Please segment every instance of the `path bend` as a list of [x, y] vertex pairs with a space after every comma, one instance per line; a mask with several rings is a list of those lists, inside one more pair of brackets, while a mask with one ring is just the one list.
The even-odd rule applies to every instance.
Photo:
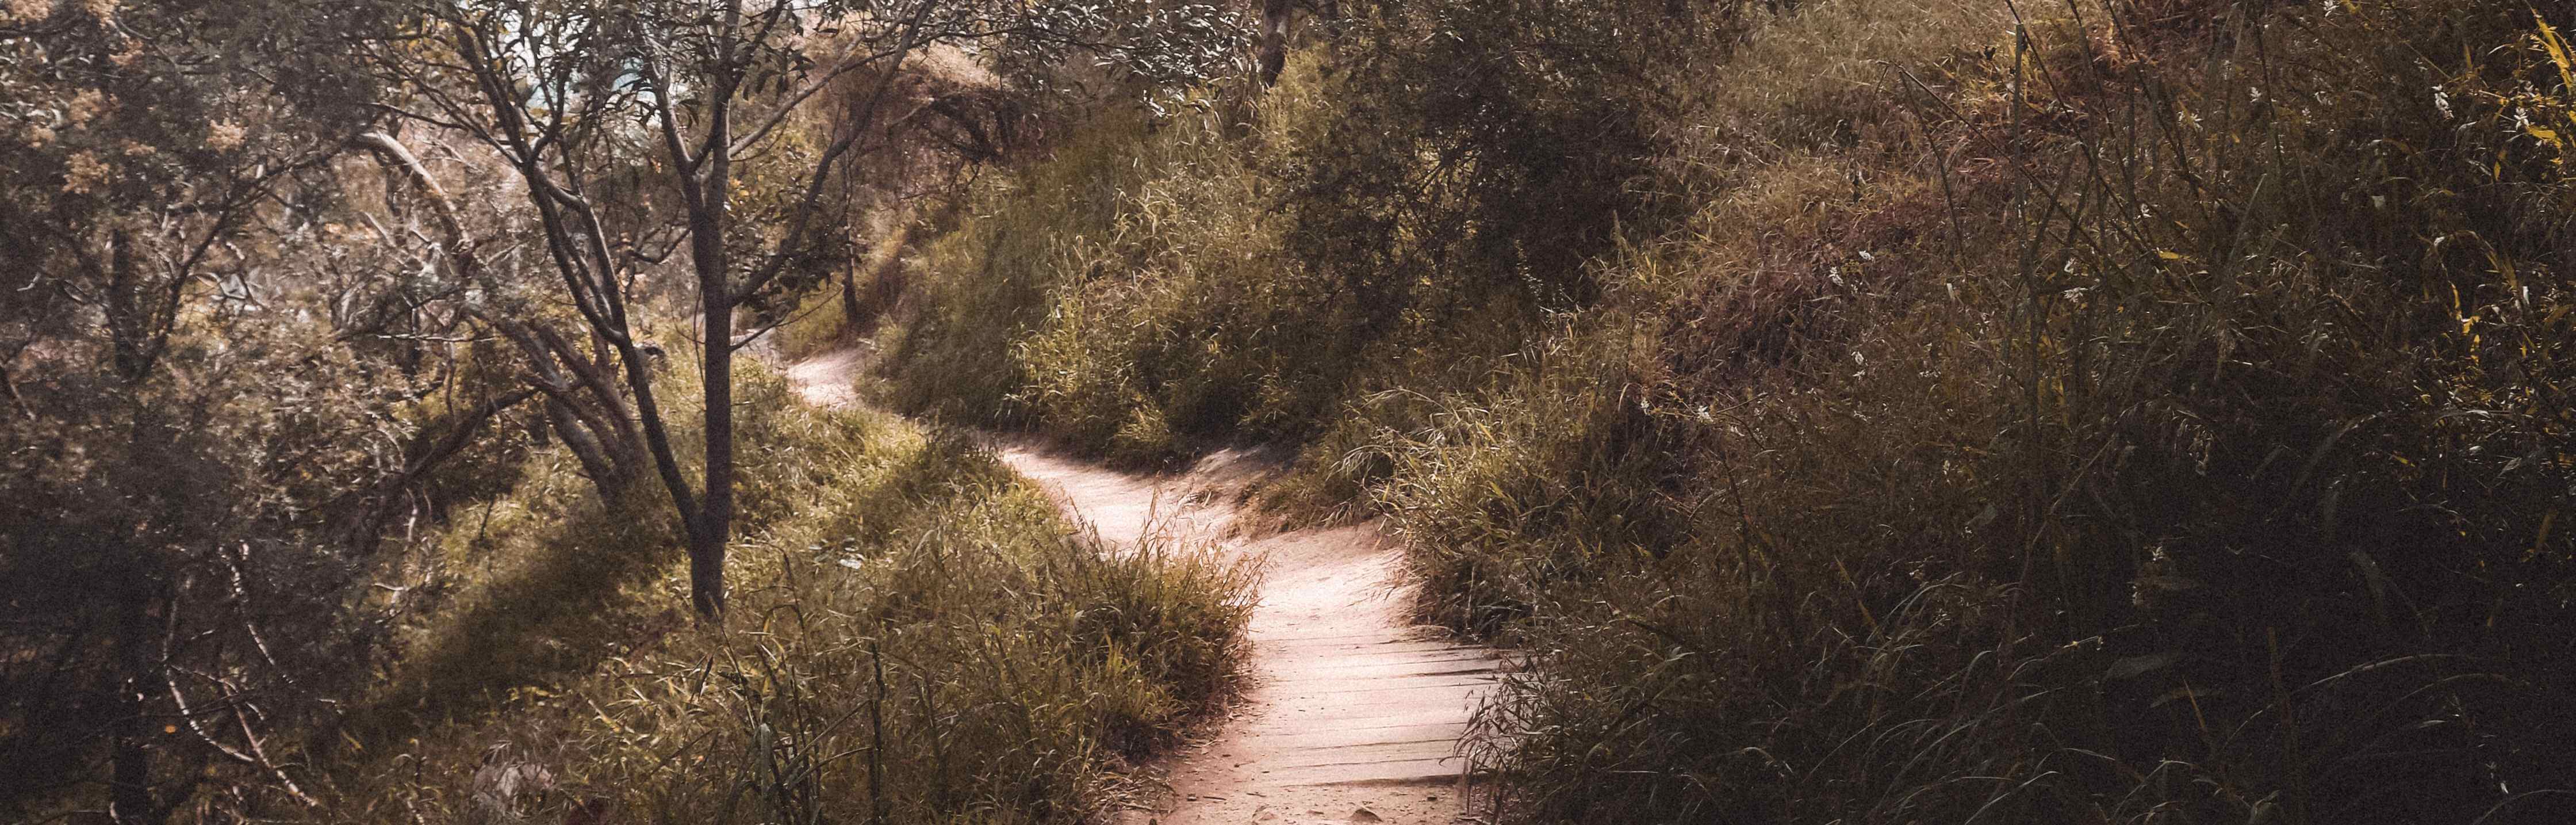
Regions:
[[[1491, 649], [1459, 644], [1438, 631], [1410, 624], [1399, 547], [1372, 524], [1264, 533], [1237, 527], [1251, 523], [1237, 503], [1241, 489], [1262, 477], [1270, 465], [1240, 451], [1225, 451], [1206, 457], [1185, 472], [1151, 476], [1119, 472], [1025, 441], [1004, 440], [994, 447], [1009, 466], [1044, 489], [1067, 514], [1116, 544], [1162, 533], [1186, 542], [1214, 541], [1221, 552], [1262, 565], [1252, 619], [1244, 693], [1212, 735], [1183, 749], [1167, 764], [1170, 793], [1150, 810], [1121, 812], [1118, 822], [1184, 825], [1374, 822], [1447, 825], [1464, 817], [1465, 765], [1456, 744], [1490, 687], [1501, 660]], [[829, 405], [853, 403], [846, 389], [859, 358], [836, 352], [798, 363], [789, 372], [811, 402]]]
[[1152, 812], [1130, 812], [1123, 821], [1179, 825], [1231, 823], [1376, 822], [1448, 825], [1463, 814], [1458, 738], [1491, 684], [1500, 659], [1488, 649], [1458, 644], [1440, 632], [1408, 623], [1399, 547], [1371, 524], [1241, 536], [1235, 490], [1260, 473], [1259, 462], [1234, 451], [1212, 454], [1184, 473], [1153, 477], [1119, 473], [1024, 442], [999, 444], [998, 452], [1009, 465], [1047, 491], [1065, 511], [1112, 542], [1130, 542], [1160, 532], [1184, 541], [1216, 541], [1225, 553], [1262, 562], [1244, 695], [1214, 736], [1181, 752], [1169, 767], [1170, 796]]

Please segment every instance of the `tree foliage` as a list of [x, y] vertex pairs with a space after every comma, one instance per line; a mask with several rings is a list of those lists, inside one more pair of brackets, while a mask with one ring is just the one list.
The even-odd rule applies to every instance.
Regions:
[[62, 799], [122, 821], [157, 821], [183, 809], [215, 806], [241, 814], [313, 802], [272, 746], [284, 732], [328, 716], [328, 699], [361, 674], [398, 602], [371, 598], [386, 526], [423, 505], [419, 483], [517, 398], [459, 369], [440, 339], [454, 320], [425, 306], [447, 288], [404, 267], [333, 162], [351, 134], [376, 121], [371, 85], [356, 81], [338, 40], [373, 24], [367, 4], [95, 2], [75, 5], [13, 4], [0, 32], [0, 222], [0, 257], [13, 263], [0, 310], [0, 601], [9, 619], [0, 628], [0, 774], [14, 778], [0, 811], [17, 818]]
[[[655, 478], [678, 505], [714, 610], [733, 491], [730, 360], [856, 252], [851, 225], [876, 192], [918, 187], [925, 170], [999, 158], [1021, 121], [1009, 96], [1030, 89], [1145, 95], [1227, 65], [1225, 13], [1201, 3], [1133, 8], [948, 0], [896, 3], [267, 2], [263, 0], [0, 2], [0, 259], [10, 264], [0, 296], [0, 770], [0, 818], [258, 818], [329, 810], [327, 772], [302, 761], [399, 650], [391, 630], [444, 586], [415, 553], [459, 499], [502, 493], [520, 460], [567, 455], [614, 509]], [[704, 384], [703, 442], [665, 432], [654, 390], [667, 358], [696, 360]], [[975, 82], [924, 82], [931, 56]], [[737, 307], [758, 327], [733, 335]]]

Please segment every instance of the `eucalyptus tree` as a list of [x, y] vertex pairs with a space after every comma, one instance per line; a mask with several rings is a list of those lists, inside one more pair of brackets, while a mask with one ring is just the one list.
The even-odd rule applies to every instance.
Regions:
[[[1204, 4], [1154, 3], [1117, 11], [1097, 4], [1016, 0], [650, 0], [428, 0], [416, 6], [404, 35], [377, 42], [371, 54], [380, 72], [406, 90], [389, 107], [405, 120], [463, 133], [497, 153], [521, 179], [554, 278], [550, 297], [569, 305], [592, 341], [587, 356], [531, 327], [531, 360], [564, 369], [536, 383], [561, 404], [586, 399], [599, 420], [574, 430], [636, 447], [669, 499], [687, 541], [693, 606], [710, 617], [725, 606], [724, 561], [732, 531], [736, 477], [733, 386], [735, 355], [767, 329], [737, 333], [737, 309], [790, 300], [848, 258], [845, 201], [831, 197], [854, 156], [877, 149], [856, 126], [935, 116], [938, 102], [900, 93], [905, 70], [935, 51], [987, 66], [1042, 65], [1086, 58], [1162, 84], [1211, 76], [1238, 62], [1235, 14]], [[657, 266], [679, 265], [696, 322], [702, 459], [692, 479], [656, 382], [645, 297]], [[850, 104], [828, 119], [812, 115], [828, 97]], [[612, 371], [625, 399], [607, 390]]]

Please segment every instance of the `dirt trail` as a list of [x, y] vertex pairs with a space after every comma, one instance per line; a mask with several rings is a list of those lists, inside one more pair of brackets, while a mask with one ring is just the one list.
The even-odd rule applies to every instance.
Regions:
[[[1149, 811], [1125, 811], [1119, 822], [1163, 824], [1369, 822], [1446, 825], [1462, 817], [1463, 761], [1455, 756], [1457, 739], [1491, 683], [1499, 660], [1491, 650], [1453, 643], [1436, 631], [1408, 624], [1398, 548], [1371, 525], [1238, 536], [1237, 492], [1267, 470], [1267, 464], [1240, 452], [1218, 452], [1179, 475], [1143, 476], [1109, 470], [1026, 442], [1002, 442], [995, 447], [1010, 466], [1045, 489], [1068, 513], [1115, 543], [1163, 534], [1185, 541], [1216, 541], [1224, 552], [1263, 561], [1244, 696], [1211, 738], [1188, 747], [1168, 764], [1171, 795]], [[859, 359], [844, 352], [796, 364], [789, 374], [816, 404], [848, 404], [849, 373]]]

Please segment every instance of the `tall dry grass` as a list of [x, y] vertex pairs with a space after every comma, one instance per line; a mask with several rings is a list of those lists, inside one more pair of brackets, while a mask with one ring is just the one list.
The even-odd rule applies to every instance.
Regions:
[[[1106, 444], [1131, 419], [1178, 430], [1153, 375], [1243, 383], [1284, 358], [1342, 370], [1287, 417], [1242, 431], [1296, 439], [1306, 452], [1280, 497], [1352, 515], [1382, 515], [1409, 540], [1430, 618], [1513, 644], [1531, 659], [1481, 720], [1474, 752], [1509, 779], [1504, 818], [1516, 821], [2257, 821], [2552, 822], [2576, 810], [2571, 718], [2576, 549], [2563, 525], [2576, 481], [2571, 425], [2571, 187], [2565, 173], [2576, 81], [2563, 10], [2495, 0], [2358, 0], [2321, 4], [2164, 0], [2038, 4], [1820, 0], [1760, 21], [1748, 36], [1670, 55], [1678, 105], [1647, 118], [1645, 172], [1627, 182], [1643, 215], [1569, 271], [1493, 272], [1457, 256], [1431, 280], [1590, 284], [1581, 299], [1510, 307], [1423, 300], [1357, 351], [1339, 338], [1357, 316], [1307, 310], [1298, 332], [1211, 351], [1136, 345], [1277, 317], [1259, 300], [1187, 305], [1173, 293], [1269, 297], [1342, 276], [1291, 242], [1284, 266], [1236, 266], [1209, 237], [1263, 224], [1258, 209], [1197, 210], [1074, 267], [1098, 292], [1018, 291], [948, 319], [1018, 318], [976, 330], [1007, 386], [1057, 386], [1062, 400], [1014, 408], [1024, 420]], [[1085, 227], [1142, 221], [1128, 169], [1191, 169], [1190, 187], [1262, 194], [1294, 218], [1306, 167], [1141, 165], [1162, 136], [1103, 143]], [[1340, 88], [1265, 112], [1251, 134], [1329, 135]], [[994, 210], [985, 237], [1052, 225]], [[1010, 268], [1012, 257], [964, 255], [957, 262]]]
[[[2567, 814], [2572, 764], [2559, 753], [2575, 651], [2548, 631], [2568, 620], [2570, 545], [2553, 528], [2572, 491], [2565, 403], [2567, 186], [2556, 147], [2521, 123], [2524, 96], [2564, 97], [2545, 19], [2500, 3], [2381, 3], [2332, 9], [2080, 7], [2017, 19], [2004, 42], [1963, 44], [1938, 82], [1918, 67], [1888, 66], [1879, 105], [1915, 122], [1902, 139], [1748, 154], [1728, 217], [1783, 229], [1668, 238], [1632, 264], [1651, 302], [1610, 310], [1664, 343], [1649, 355], [1597, 342], [1627, 378], [1617, 389], [1661, 423], [1620, 452], [1618, 418], [1514, 420], [1536, 406], [1517, 393], [1468, 398], [1438, 438], [1404, 440], [1428, 481], [1379, 488], [1396, 520], [1414, 530], [1432, 573], [1484, 585], [1445, 602], [1535, 618], [1505, 626], [1539, 658], [1482, 722], [1488, 754], [1514, 776], [1531, 819], [1602, 821], [2552, 821]], [[1693, 465], [1646, 482], [1580, 484], [1546, 503], [1603, 512], [1642, 508], [1684, 528], [1636, 542], [1585, 526], [1527, 535], [1531, 507], [1511, 486], [1679, 452]], [[1484, 432], [1554, 433], [1581, 458], [1534, 469], [1495, 467]], [[1847, 170], [1847, 188], [1810, 171], [1820, 157]], [[2392, 51], [2398, 31], [2440, 45]]]
[[745, 529], [733, 555], [734, 607], [720, 624], [689, 619], [673, 529], [649, 517], [651, 501], [625, 511], [596, 507], [568, 466], [538, 466], [505, 496], [463, 508], [440, 542], [432, 578], [450, 591], [407, 629], [408, 653], [331, 742], [327, 817], [365, 821], [1078, 822], [1140, 791], [1137, 767], [1224, 692], [1248, 609], [1246, 570], [1219, 563], [1202, 548], [1157, 544], [1115, 554], [1057, 519], [1052, 505], [975, 444], [878, 412], [805, 408], [777, 375], [757, 369], [744, 374]]

